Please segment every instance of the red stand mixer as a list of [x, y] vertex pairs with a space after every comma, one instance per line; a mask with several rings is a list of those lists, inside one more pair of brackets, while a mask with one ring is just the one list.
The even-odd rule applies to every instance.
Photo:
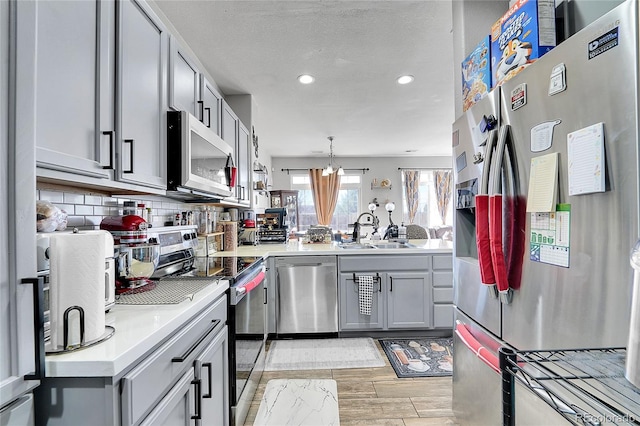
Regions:
[[150, 279], [158, 265], [160, 250], [160, 246], [157, 242], [149, 243], [147, 234], [148, 224], [142, 217], [133, 215], [105, 217], [101, 222], [100, 229], [109, 231], [113, 235], [117, 274], [116, 283], [116, 294], [135, 293], [153, 289], [155, 285]]

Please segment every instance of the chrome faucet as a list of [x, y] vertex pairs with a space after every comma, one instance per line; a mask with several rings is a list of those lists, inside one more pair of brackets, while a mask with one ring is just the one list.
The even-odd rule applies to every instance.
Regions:
[[[372, 213], [368, 212], [363, 212], [365, 213], [360, 214], [356, 220], [354, 224], [353, 236], [352, 240], [359, 243], [361, 238], [360, 231], [360, 226], [373, 226], [374, 230], [372, 234], [377, 233], [379, 222], [378, 218]], [[370, 216], [372, 219], [372, 223], [361, 224], [359, 221], [364, 216]]]

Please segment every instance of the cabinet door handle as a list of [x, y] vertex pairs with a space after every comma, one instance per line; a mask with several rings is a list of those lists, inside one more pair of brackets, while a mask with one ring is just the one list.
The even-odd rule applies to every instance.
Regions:
[[114, 147], [114, 131], [104, 131], [103, 130], [102, 135], [108, 135], [109, 137], [109, 164], [106, 166], [102, 166], [103, 169], [113, 169]]
[[263, 303], [265, 305], [267, 305], [267, 287], [263, 287], [264, 292], [263, 293], [263, 298], [264, 296]]
[[133, 168], [134, 162], [134, 139], [124, 139], [124, 143], [129, 143], [130, 145], [130, 169], [128, 170], [124, 170], [123, 173], [134, 173], [134, 166]]
[[202, 396], [201, 381], [200, 379], [195, 379], [191, 381], [191, 383], [196, 385], [195, 390], [196, 388], [195, 405], [195, 414], [190, 418], [196, 420], [200, 420], [202, 411], [201, 408], [201, 400]]
[[36, 278], [28, 278], [20, 280], [22, 284], [33, 284], [33, 301], [34, 305], [33, 310], [34, 314], [35, 364], [35, 372], [24, 376], [25, 380], [39, 380], [44, 379], [45, 374], [44, 319], [44, 277], [38, 277]]
[[203, 123], [204, 123], [204, 101], [200, 100], [196, 102], [199, 104], [200, 110], [200, 116], [199, 120]]
[[198, 346], [201, 342], [205, 340], [208, 335], [215, 329], [220, 322], [220, 320], [212, 320], [212, 324], [208, 330], [181, 356], [172, 358], [171, 362], [184, 362], [189, 356]]
[[393, 279], [394, 278], [390, 277], [390, 292], [392, 292], [393, 284]]
[[208, 394], [204, 395], [202, 395], [202, 398], [212, 398], [212, 363], [207, 362], [209, 363], [204, 363], [202, 364], [203, 368], [207, 368], [208, 372], [207, 376], [208, 378]]
[[378, 280], [379, 288], [379, 293], [381, 293], [382, 289], [381, 282], [383, 281], [380, 279]]
[[208, 112], [207, 113], [208, 120], [207, 127], [210, 128], [211, 126], [211, 108], [208, 107], [204, 109]]

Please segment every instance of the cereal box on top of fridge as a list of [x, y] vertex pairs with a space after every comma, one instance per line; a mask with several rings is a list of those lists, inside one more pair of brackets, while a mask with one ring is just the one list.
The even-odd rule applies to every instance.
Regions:
[[551, 49], [556, 46], [555, 27], [555, 0], [517, 0], [501, 18], [491, 28], [491, 53], [492, 87], [496, 87], [512, 77]]
[[486, 36], [466, 58], [462, 61], [462, 87], [463, 111], [465, 111], [485, 96], [491, 89], [490, 47], [490, 37]]

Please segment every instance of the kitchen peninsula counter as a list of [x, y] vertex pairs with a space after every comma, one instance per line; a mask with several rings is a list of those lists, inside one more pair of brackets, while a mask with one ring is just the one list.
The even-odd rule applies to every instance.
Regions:
[[439, 239], [429, 239], [425, 240], [409, 240], [409, 243], [415, 246], [407, 248], [388, 248], [384, 249], [380, 248], [370, 249], [345, 249], [338, 247], [338, 243], [333, 242], [328, 244], [320, 243], [304, 243], [300, 241], [293, 240], [288, 243], [270, 243], [255, 245], [247, 245], [239, 246], [235, 251], [227, 251], [217, 252], [215, 256], [253, 256], [266, 258], [272, 256], [328, 255], [336, 255], [345, 256], [358, 255], [423, 254], [452, 254], [453, 242]]
[[115, 328], [115, 333], [109, 339], [86, 348], [62, 354], [46, 355], [46, 377], [118, 377], [153, 349], [173, 335], [189, 320], [222, 296], [229, 287], [228, 280], [212, 280], [212, 284], [193, 294], [193, 298], [177, 304], [151, 305], [114, 305], [106, 315], [106, 324]]

